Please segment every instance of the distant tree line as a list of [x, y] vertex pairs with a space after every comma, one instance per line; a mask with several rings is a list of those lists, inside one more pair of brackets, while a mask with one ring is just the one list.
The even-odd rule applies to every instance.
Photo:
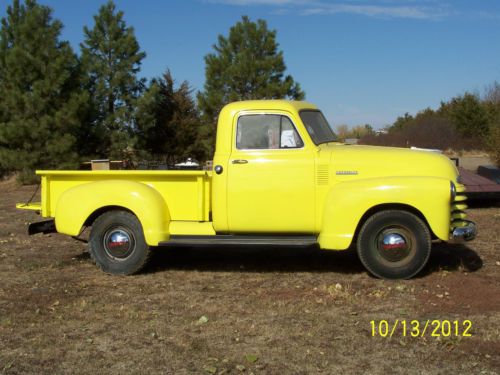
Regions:
[[343, 142], [348, 139], [360, 139], [366, 136], [370, 135], [374, 135], [376, 134], [373, 128], [370, 124], [358, 125], [351, 127], [347, 125], [343, 124], [336, 127], [336, 131], [335, 132], [339, 140]]
[[370, 132], [360, 137], [360, 143], [365, 144], [406, 147], [412, 146], [456, 151], [467, 150], [481, 150], [488, 151], [493, 162], [500, 166], [500, 86], [499, 82], [494, 82], [491, 86], [487, 87], [483, 95], [468, 93], [455, 97], [446, 102], [441, 102], [440, 107], [436, 110], [428, 108], [419, 112], [414, 116], [407, 113], [381, 132]]
[[147, 80], [139, 77], [141, 64], [146, 55], [141, 49], [132, 27], [126, 25], [123, 14], [111, 0], [99, 8], [92, 27], [84, 27], [83, 38], [78, 56], [67, 41], [61, 40], [62, 22], [52, 17], [52, 9], [33, 0], [13, 0], [1, 22], [0, 37], [0, 176], [16, 172], [21, 181], [29, 181], [35, 169], [44, 168], [58, 169], [77, 168], [81, 161], [99, 158], [114, 158], [132, 160], [152, 160], [160, 158], [169, 162], [181, 161], [189, 156], [202, 161], [212, 157], [217, 115], [221, 108], [230, 101], [248, 99], [304, 99], [304, 93], [291, 76], [285, 74], [286, 68], [282, 52], [278, 48], [275, 31], [268, 29], [265, 20], [254, 22], [245, 16], [231, 28], [228, 36], [219, 36], [213, 52], [206, 56], [206, 79], [204, 90], [195, 96], [187, 80], [177, 84], [168, 68], [162, 76]]

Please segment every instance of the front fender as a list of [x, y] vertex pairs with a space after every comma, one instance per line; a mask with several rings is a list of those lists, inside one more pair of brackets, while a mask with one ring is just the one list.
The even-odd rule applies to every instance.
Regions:
[[166, 203], [160, 193], [150, 186], [139, 182], [119, 180], [107, 180], [87, 183], [73, 187], [62, 193], [56, 205], [55, 218], [57, 232], [74, 236], [79, 234], [86, 220], [95, 212], [103, 207], [112, 206], [122, 207], [134, 213], [142, 224], [145, 238], [148, 245], [156, 246], [159, 242], [169, 240], [169, 232], [170, 214]]
[[432, 177], [387, 177], [344, 182], [334, 185], [329, 192], [325, 201], [322, 225], [318, 241], [321, 248], [341, 250], [346, 249], [350, 246], [359, 223], [365, 213], [372, 208], [384, 204], [399, 204], [413, 207], [423, 215], [435, 235], [442, 240], [448, 240], [450, 224], [450, 183], [448, 179]]

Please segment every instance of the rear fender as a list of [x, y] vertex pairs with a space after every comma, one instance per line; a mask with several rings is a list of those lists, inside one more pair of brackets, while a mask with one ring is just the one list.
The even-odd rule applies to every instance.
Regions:
[[139, 220], [142, 226], [147, 244], [151, 246], [157, 246], [159, 242], [169, 240], [169, 233], [170, 215], [166, 202], [158, 191], [147, 185], [139, 182], [119, 180], [107, 180], [87, 183], [70, 188], [61, 194], [56, 206], [55, 216], [56, 228], [58, 232], [74, 236], [78, 235], [87, 219], [98, 210], [103, 211], [106, 207], [121, 208], [131, 211]]
[[389, 177], [350, 181], [334, 185], [329, 192], [325, 201], [322, 225], [318, 241], [321, 248], [341, 250], [349, 248], [362, 218], [370, 209], [380, 205], [389, 204], [396, 204], [409, 206], [421, 213], [432, 231], [439, 239], [448, 240], [450, 227], [450, 181], [442, 178], [428, 177]]

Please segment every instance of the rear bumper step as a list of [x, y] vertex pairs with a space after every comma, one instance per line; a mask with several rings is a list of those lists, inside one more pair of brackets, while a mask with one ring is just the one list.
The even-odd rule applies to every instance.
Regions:
[[279, 246], [309, 246], [317, 243], [317, 236], [263, 236], [241, 235], [210, 235], [204, 236], [172, 235], [169, 241], [159, 242], [159, 246], [193, 245], [256, 245]]
[[37, 211], [41, 211], [42, 209], [41, 203], [39, 202], [35, 203], [17, 203], [16, 206], [17, 209], [30, 210]]
[[46, 234], [51, 233], [55, 233], [56, 231], [55, 221], [52, 218], [51, 220], [47, 220], [39, 222], [34, 223], [30, 223], [28, 227], [28, 233], [29, 235], [33, 235], [38, 233], [42, 233]]

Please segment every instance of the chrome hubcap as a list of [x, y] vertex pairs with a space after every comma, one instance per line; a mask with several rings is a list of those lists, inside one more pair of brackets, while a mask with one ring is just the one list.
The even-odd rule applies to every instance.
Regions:
[[413, 245], [412, 242], [412, 237], [410, 233], [403, 228], [393, 228], [382, 231], [377, 238], [377, 249], [380, 255], [386, 260], [390, 262], [397, 262], [406, 258], [410, 253]]
[[105, 234], [103, 240], [103, 244], [107, 254], [112, 258], [117, 260], [121, 260], [125, 259], [131, 255], [135, 246], [135, 239], [131, 233], [124, 228], [110, 228]]

